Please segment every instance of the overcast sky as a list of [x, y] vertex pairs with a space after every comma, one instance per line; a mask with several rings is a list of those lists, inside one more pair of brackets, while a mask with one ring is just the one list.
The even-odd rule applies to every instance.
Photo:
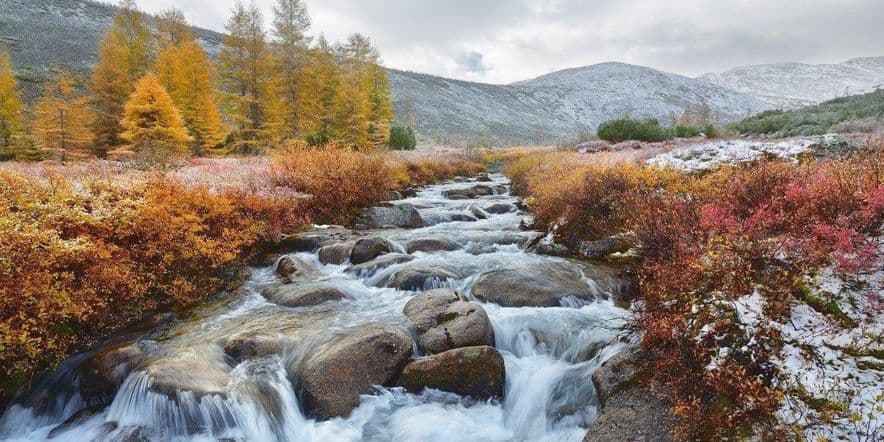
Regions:
[[[831, 63], [862, 56], [884, 56], [884, 0], [305, 0], [313, 21], [313, 34], [323, 33], [331, 40], [341, 39], [351, 32], [361, 32], [376, 41], [386, 66], [468, 80], [507, 84], [560, 69], [610, 61], [638, 64], [691, 76], [728, 69], [740, 65], [788, 61]], [[235, 0], [137, 0], [143, 9], [153, 13], [172, 6], [182, 9], [193, 24], [220, 31]], [[269, 21], [274, 0], [255, 0]]]

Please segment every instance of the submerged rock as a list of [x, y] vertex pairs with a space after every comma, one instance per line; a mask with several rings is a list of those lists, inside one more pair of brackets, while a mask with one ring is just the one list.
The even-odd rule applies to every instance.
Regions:
[[428, 291], [415, 296], [404, 307], [403, 313], [417, 328], [419, 346], [427, 353], [440, 353], [454, 348], [486, 345], [491, 346], [495, 344], [493, 329], [487, 314], [480, 305], [468, 302], [451, 289], [438, 289]]
[[83, 401], [89, 406], [99, 406], [109, 404], [113, 399], [125, 379], [136, 367], [147, 359], [148, 355], [143, 346], [136, 343], [125, 343], [104, 348], [97, 351], [80, 366], [79, 371], [80, 382], [79, 389]]
[[450, 279], [458, 279], [461, 277], [454, 272], [439, 267], [424, 265], [403, 269], [394, 274], [387, 283], [388, 287], [396, 288], [401, 290], [418, 291], [426, 290], [440, 287], [442, 283]]
[[348, 298], [348, 295], [338, 287], [333, 284], [325, 282], [315, 282], [317, 283], [294, 284], [289, 284], [281, 286], [267, 288], [262, 292], [262, 296], [275, 304], [288, 307], [303, 307], [317, 305], [330, 301], [340, 300]]
[[282, 352], [285, 346], [284, 340], [278, 337], [263, 336], [236, 335], [226, 339], [223, 347], [224, 353], [237, 363], [253, 358], [267, 356]]
[[485, 210], [478, 206], [474, 205], [470, 207], [470, 211], [473, 216], [478, 219], [482, 219], [482, 220], [486, 219], [490, 216], [489, 215]]
[[506, 378], [504, 359], [497, 350], [490, 346], [475, 346], [455, 349], [431, 356], [411, 361], [403, 370], [397, 384], [409, 391], [417, 393], [426, 388], [432, 388], [450, 392], [480, 400], [503, 397]]
[[572, 297], [586, 301], [594, 300], [596, 293], [584, 280], [579, 266], [563, 263], [547, 263], [530, 268], [516, 267], [492, 270], [481, 275], [476, 279], [471, 292], [478, 299], [510, 307], [523, 307], [527, 306], [548, 307], [559, 306], [564, 298]]
[[461, 248], [459, 244], [449, 239], [441, 237], [429, 237], [419, 239], [409, 242], [406, 248], [409, 254], [414, 253], [419, 251], [423, 252], [450, 251], [457, 250]]
[[388, 253], [380, 256], [370, 261], [356, 265], [351, 266], [346, 269], [346, 272], [351, 274], [360, 275], [372, 274], [381, 269], [397, 264], [408, 262], [413, 260], [416, 258], [410, 255], [398, 253]]
[[359, 219], [359, 223], [363, 224], [370, 228], [379, 228], [387, 226], [393, 226], [407, 228], [413, 228], [422, 227], [424, 223], [423, 219], [418, 211], [412, 204], [405, 203], [391, 205], [372, 207], [364, 210], [361, 217]]
[[172, 399], [176, 398], [178, 392], [190, 392], [197, 398], [209, 395], [215, 395], [226, 396], [229, 379], [229, 366], [223, 362], [223, 355], [215, 354], [210, 350], [216, 346], [210, 346], [198, 350], [190, 350], [177, 353], [155, 361], [145, 370], [145, 374], [151, 379], [150, 391], [163, 394]]
[[328, 419], [334, 417], [346, 417], [359, 403], [359, 395], [372, 393], [372, 385], [389, 385], [396, 379], [412, 353], [413, 341], [406, 331], [396, 327], [384, 325], [368, 325], [349, 331], [346, 335], [332, 340], [314, 349], [299, 366], [297, 372], [298, 390], [304, 401], [304, 407], [308, 415], [321, 419]]
[[350, 253], [350, 262], [354, 264], [361, 264], [372, 260], [383, 254], [390, 253], [394, 250], [391, 243], [385, 239], [377, 237], [371, 238], [364, 238], [356, 241]]

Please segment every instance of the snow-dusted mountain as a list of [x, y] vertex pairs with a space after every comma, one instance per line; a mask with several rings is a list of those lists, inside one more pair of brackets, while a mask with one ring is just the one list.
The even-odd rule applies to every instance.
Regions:
[[[455, 80], [389, 69], [396, 113], [401, 120], [413, 120], [423, 140], [471, 140], [484, 136], [503, 142], [522, 143], [560, 140], [594, 128], [603, 121], [626, 114], [639, 117], [655, 117], [665, 122], [688, 107], [708, 104], [711, 118], [721, 121], [733, 120], [768, 108], [811, 103], [849, 93], [864, 92], [884, 82], [884, 57], [851, 60], [838, 65], [816, 65], [784, 64], [736, 68], [721, 74], [710, 74], [695, 79], [634, 65], [607, 63], [555, 72], [537, 78], [508, 85], [493, 85]], [[85, 74], [94, 63], [99, 38], [111, 24], [115, 7], [87, 0], [0, 0], [0, 43], [8, 47], [27, 100], [33, 100], [39, 92], [41, 83], [51, 71], [59, 67]], [[201, 42], [211, 54], [217, 53], [222, 35], [212, 31], [195, 29]]]
[[778, 107], [792, 108], [817, 103], [841, 96], [861, 94], [872, 91], [877, 87], [884, 85], [884, 56], [852, 59], [838, 64], [823, 64], [783, 63], [738, 67], [719, 74], [706, 74], [700, 77], [712, 83], [750, 95]]

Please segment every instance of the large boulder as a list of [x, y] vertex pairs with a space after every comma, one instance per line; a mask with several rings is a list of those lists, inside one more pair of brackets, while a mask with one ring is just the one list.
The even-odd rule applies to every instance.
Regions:
[[325, 245], [318, 250], [318, 258], [321, 263], [326, 264], [334, 264], [339, 265], [344, 263], [349, 259], [353, 246], [353, 242], [347, 242], [345, 243], [340, 243]]
[[210, 346], [196, 350], [184, 350], [152, 362], [144, 372], [151, 380], [150, 390], [156, 393], [163, 394], [172, 399], [176, 398], [178, 392], [190, 392], [197, 398], [209, 395], [226, 396], [230, 367], [226, 364], [219, 348], [214, 352], [215, 346]]
[[409, 391], [417, 393], [426, 388], [432, 388], [450, 392], [480, 400], [503, 397], [506, 378], [504, 360], [498, 351], [489, 345], [454, 349], [442, 353], [412, 361], [403, 370], [397, 384]]
[[390, 253], [394, 250], [391, 243], [385, 239], [376, 237], [366, 238], [357, 240], [352, 249], [350, 255], [350, 262], [353, 264], [361, 264], [372, 260], [383, 254]]
[[455, 348], [477, 346], [493, 346], [495, 342], [493, 329], [487, 314], [481, 306], [467, 301], [452, 289], [437, 289], [421, 293], [409, 300], [402, 313], [416, 326], [419, 346], [427, 353], [439, 353]]
[[671, 412], [672, 403], [667, 398], [668, 392], [663, 389], [656, 389], [644, 382], [645, 374], [642, 369], [642, 354], [637, 348], [623, 352], [605, 362], [591, 377], [602, 406], [600, 416], [588, 430], [583, 440], [589, 442], [613, 441], [617, 442], [636, 441], [673, 441], [671, 434], [675, 424], [675, 419]]
[[595, 300], [595, 290], [583, 280], [583, 275], [578, 266], [568, 263], [551, 262], [529, 267], [514, 267], [495, 269], [482, 274], [476, 279], [471, 291], [472, 295], [481, 300], [509, 307], [523, 307], [527, 306], [546, 307], [561, 306], [563, 299], [572, 297], [585, 301]]
[[398, 253], [390, 253], [379, 256], [371, 261], [351, 266], [346, 269], [346, 272], [355, 275], [367, 275], [376, 273], [377, 271], [395, 264], [399, 264], [411, 261], [415, 259], [415, 257], [410, 255]]
[[387, 226], [393, 226], [407, 228], [415, 228], [424, 226], [424, 222], [419, 212], [412, 204], [406, 203], [390, 204], [373, 207], [365, 209], [359, 219], [359, 223], [371, 228], [379, 228]]
[[409, 254], [414, 253], [419, 251], [424, 252], [449, 251], [457, 250], [461, 248], [459, 244], [449, 239], [442, 237], [428, 237], [411, 241], [407, 245], [406, 249]]
[[290, 281], [301, 280], [306, 280], [315, 277], [318, 273], [317, 269], [309, 263], [299, 258], [290, 256], [284, 256], [277, 261], [276, 271], [277, 275]]
[[292, 284], [288, 284], [280, 286], [269, 287], [262, 292], [262, 296], [275, 304], [288, 307], [303, 307], [321, 304], [325, 302], [339, 300], [348, 298], [347, 294], [334, 284], [326, 282], [313, 282], [315, 283]]
[[412, 354], [413, 341], [407, 332], [401, 328], [384, 325], [368, 325], [349, 331], [346, 335], [335, 338], [313, 349], [297, 368], [297, 388], [304, 401], [304, 406], [308, 415], [321, 419], [328, 419], [333, 417], [346, 416], [359, 404], [360, 395], [373, 393], [372, 385], [390, 385], [398, 376]]
[[440, 267], [425, 265], [421, 265], [402, 269], [397, 272], [387, 281], [386, 286], [402, 290], [417, 291], [421, 291], [441, 287], [444, 282], [450, 279], [459, 279], [460, 277], [457, 273]]

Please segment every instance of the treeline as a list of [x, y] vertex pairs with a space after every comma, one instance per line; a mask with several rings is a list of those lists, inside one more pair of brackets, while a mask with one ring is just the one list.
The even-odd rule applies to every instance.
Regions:
[[312, 145], [334, 144], [358, 148], [388, 145], [393, 117], [389, 80], [380, 64], [380, 55], [369, 38], [353, 33], [346, 41], [336, 44], [309, 35], [311, 21], [303, 0], [278, 0], [273, 10], [272, 27], [265, 30], [262, 13], [254, 3], [237, 2], [231, 13], [217, 61], [213, 61], [197, 41], [182, 13], [174, 8], [152, 19], [139, 10], [133, 0], [123, 0], [112, 26], [99, 43], [98, 62], [88, 78], [78, 78], [60, 70], [46, 83], [41, 98], [28, 110], [21, 102], [8, 53], [0, 49], [0, 159], [32, 157], [48, 151], [63, 159], [72, 153], [101, 157], [134, 157], [158, 162], [174, 154], [239, 153], [259, 153], [290, 139], [303, 140]]

